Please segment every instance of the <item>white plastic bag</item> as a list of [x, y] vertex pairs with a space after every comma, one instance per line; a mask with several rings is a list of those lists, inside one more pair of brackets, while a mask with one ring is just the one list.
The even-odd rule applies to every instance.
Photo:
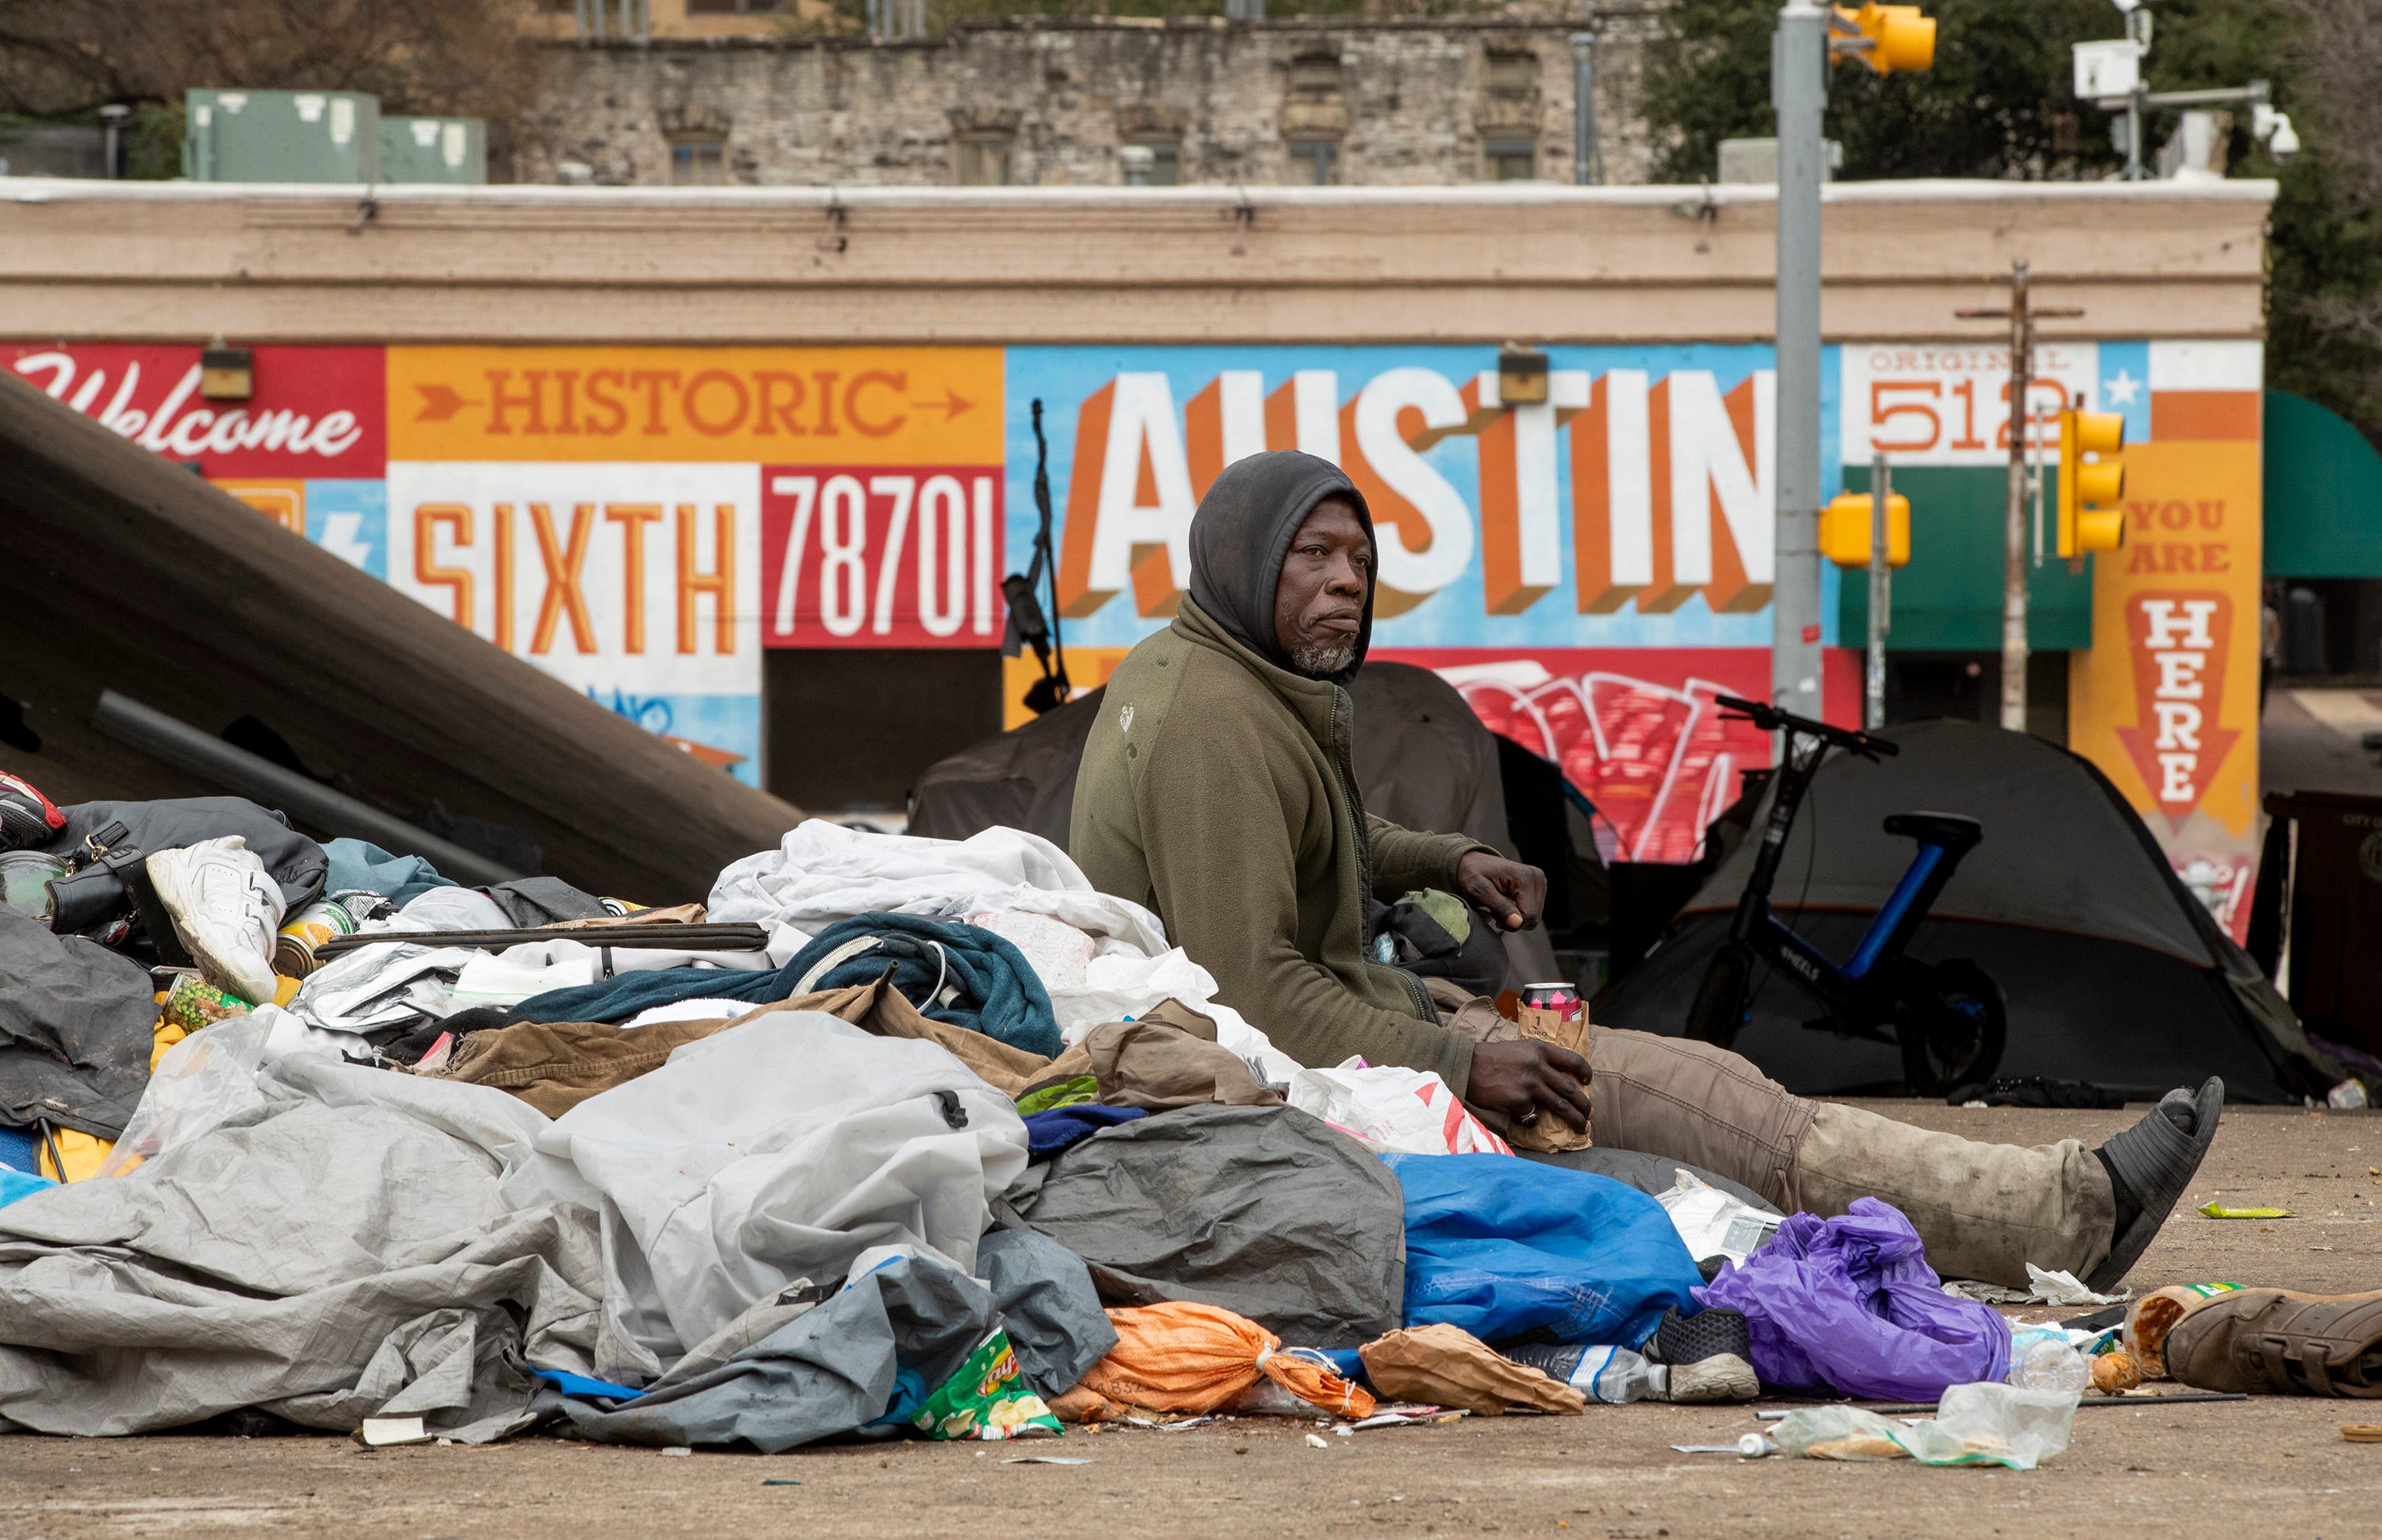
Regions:
[[1857, 1461], [1909, 1457], [1929, 1465], [1995, 1464], [2024, 1472], [2067, 1448], [2078, 1397], [1991, 1383], [1951, 1386], [1943, 1394], [1935, 1418], [1905, 1424], [1849, 1406], [1829, 1405], [1799, 1409], [1781, 1420], [1772, 1431], [1780, 1449], [1788, 1456]]
[[170, 1046], [155, 1069], [128, 1125], [94, 1174], [97, 1179], [124, 1175], [170, 1146], [186, 1143], [242, 1113], [264, 1106], [267, 1100], [256, 1079], [273, 1027], [272, 1020], [248, 1015], [218, 1021]]
[[1749, 1204], [1704, 1182], [1687, 1170], [1675, 1168], [1675, 1185], [1656, 1197], [1670, 1216], [1692, 1257], [1699, 1261], [1718, 1254], [1739, 1265], [1774, 1234], [1784, 1216]]
[[1290, 1078], [1290, 1105], [1390, 1150], [1419, 1155], [1513, 1154], [1509, 1145], [1470, 1113], [1437, 1073], [1393, 1066], [1369, 1066], [1359, 1057], [1329, 1069], [1301, 1069]]

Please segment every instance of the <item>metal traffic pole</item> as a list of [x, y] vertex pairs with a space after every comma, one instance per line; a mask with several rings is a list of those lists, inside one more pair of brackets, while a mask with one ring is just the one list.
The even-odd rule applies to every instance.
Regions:
[[1776, 706], [1808, 716], [1821, 716], [1821, 588], [1818, 523], [1821, 502], [1821, 189], [1824, 174], [1823, 118], [1825, 103], [1829, 11], [1806, 0], [1790, 0], [1781, 10], [1773, 43], [1772, 91], [1777, 134], [1775, 392], [1777, 427], [1772, 694]]
[[1890, 470], [1885, 454], [1873, 455], [1872, 472], [1872, 531], [1869, 551], [1867, 644], [1864, 727], [1872, 732], [1885, 725], [1885, 643], [1889, 629], [1890, 580], [1888, 562]]

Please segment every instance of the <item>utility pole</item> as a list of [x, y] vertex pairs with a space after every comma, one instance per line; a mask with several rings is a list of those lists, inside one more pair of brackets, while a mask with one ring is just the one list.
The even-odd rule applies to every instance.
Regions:
[[1955, 312], [1962, 319], [2008, 319], [2010, 327], [2008, 434], [2009, 446], [2006, 513], [2006, 538], [2003, 607], [2000, 724], [2007, 731], [2027, 731], [2028, 609], [2028, 451], [2032, 435], [2032, 392], [2035, 322], [2042, 319], [2081, 317], [2082, 310], [2036, 308], [2031, 302], [2028, 263], [2022, 257], [2012, 262], [2011, 299], [2007, 308], [1964, 308]]
[[1772, 92], [1777, 129], [1776, 295], [1775, 348], [1776, 450], [1772, 698], [1779, 708], [1813, 718], [1822, 715], [1820, 566], [1817, 526], [1821, 501], [1821, 190], [1824, 171], [1823, 116], [1829, 54], [1829, 11], [1807, 0], [1789, 0], [1782, 8], [1773, 43]]
[[1873, 454], [1871, 483], [1872, 519], [1868, 571], [1868, 608], [1864, 726], [1871, 732], [1885, 727], [1885, 645], [1889, 629], [1890, 581], [1888, 560], [1890, 532], [1888, 507], [1891, 495], [1890, 471], [1885, 455]]

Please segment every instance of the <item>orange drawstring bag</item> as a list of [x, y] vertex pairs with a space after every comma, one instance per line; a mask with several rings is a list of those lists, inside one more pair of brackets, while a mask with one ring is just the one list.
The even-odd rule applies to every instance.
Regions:
[[1373, 1412], [1375, 1400], [1368, 1392], [1341, 1376], [1320, 1354], [1282, 1348], [1279, 1338], [1248, 1319], [1222, 1308], [1188, 1302], [1171, 1302], [1145, 1307], [1108, 1310], [1107, 1314], [1120, 1339], [1118, 1346], [1085, 1375], [1079, 1386], [1111, 1399], [1154, 1412], [1209, 1412], [1228, 1405], [1263, 1375], [1324, 1411], [1358, 1419]]

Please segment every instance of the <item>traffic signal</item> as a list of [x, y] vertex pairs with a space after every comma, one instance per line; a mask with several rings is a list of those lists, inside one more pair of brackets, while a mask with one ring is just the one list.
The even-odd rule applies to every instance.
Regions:
[[[2124, 467], [2114, 457], [2124, 444], [2124, 421], [2120, 414], [2084, 411], [2071, 405], [2059, 412], [2059, 465], [2056, 552], [2062, 558], [2076, 558], [2087, 552], [2119, 549], [2125, 535], [2125, 513], [2120, 504], [2124, 484]], [[2101, 458], [2090, 463], [2084, 458], [2088, 453]]]
[[[1843, 568], [1865, 568], [1870, 564], [1873, 512], [1872, 494], [1865, 492], [1842, 492], [1821, 511], [1820, 549], [1824, 557]], [[1902, 494], [1887, 493], [1886, 558], [1888, 567], [1905, 566], [1909, 558], [1909, 502]]]
[[1916, 5], [1879, 5], [1873, 0], [1856, 8], [1834, 6], [1835, 22], [1832, 53], [1853, 53], [1879, 75], [1928, 70], [1933, 65], [1937, 22], [1922, 15]]

